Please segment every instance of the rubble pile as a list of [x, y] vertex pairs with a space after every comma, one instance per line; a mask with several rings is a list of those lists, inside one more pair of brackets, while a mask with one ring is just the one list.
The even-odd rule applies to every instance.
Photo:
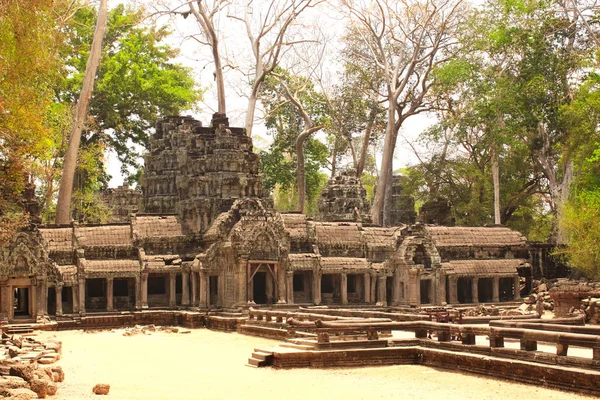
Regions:
[[186, 334], [192, 332], [189, 330], [187, 330], [176, 327], [170, 326], [161, 326], [157, 327], [153, 324], [145, 326], [140, 325], [136, 325], [133, 327], [127, 328], [123, 334], [123, 336], [148, 335], [152, 334], [152, 332], [156, 332], [177, 333]]
[[541, 316], [544, 311], [554, 311], [554, 301], [550, 294], [549, 290], [552, 286], [551, 282], [542, 283], [539, 281], [534, 281], [533, 284], [534, 288], [529, 296], [524, 297], [522, 305], [517, 310], [523, 314], [536, 313]]
[[64, 372], [60, 366], [51, 365], [60, 359], [62, 348], [61, 342], [53, 339], [42, 342], [28, 336], [8, 336], [3, 334], [0, 350], [0, 397], [23, 399], [44, 398], [56, 394], [58, 388], [57, 383], [64, 381]]

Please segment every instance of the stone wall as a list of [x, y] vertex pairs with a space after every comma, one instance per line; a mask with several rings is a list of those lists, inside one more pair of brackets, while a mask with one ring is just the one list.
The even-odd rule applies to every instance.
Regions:
[[242, 128], [230, 128], [226, 117], [216, 113], [209, 127], [203, 127], [201, 123], [190, 117], [168, 117], [159, 122], [155, 133], [150, 140], [150, 148], [145, 157], [145, 170], [142, 182], [144, 211], [148, 213], [177, 213], [183, 222], [184, 231], [204, 233], [219, 214], [228, 211], [236, 199], [247, 197], [254, 198], [265, 198], [259, 171], [259, 158], [252, 150], [252, 141]]
[[366, 198], [366, 192], [360, 179], [356, 177], [353, 170], [346, 170], [330, 179], [319, 200], [318, 204], [320, 219], [324, 221], [346, 221], [367, 222], [371, 222], [370, 205]]
[[111, 212], [108, 222], [110, 223], [121, 222], [128, 222], [131, 214], [139, 212], [142, 194], [141, 190], [131, 189], [127, 184], [116, 188], [107, 189], [101, 193], [103, 201], [107, 204]]

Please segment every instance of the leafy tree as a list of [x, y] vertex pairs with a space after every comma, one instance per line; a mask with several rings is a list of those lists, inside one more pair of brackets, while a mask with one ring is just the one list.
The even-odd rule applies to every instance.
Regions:
[[58, 59], [55, 52], [58, 39], [55, 17], [59, 10], [53, 1], [39, 0], [9, 0], [0, 3], [0, 177], [0, 242], [11, 237], [13, 231], [27, 223], [27, 218], [19, 204], [22, 192], [27, 182], [26, 178], [35, 164], [38, 157], [44, 153], [51, 144], [49, 137], [48, 109], [52, 99], [51, 89], [56, 77]]
[[[103, 52], [95, 89], [90, 104], [89, 112], [90, 118], [86, 133], [87, 141], [104, 141], [107, 147], [115, 150], [123, 165], [122, 172], [132, 182], [138, 178], [139, 171], [131, 173], [128, 168], [132, 167], [139, 170], [138, 160], [157, 119], [165, 115], [172, 115], [193, 107], [201, 97], [201, 91], [197, 88], [190, 69], [172, 61], [179, 51], [161, 42], [171, 33], [166, 27], [143, 24], [145, 16], [143, 9], [132, 9], [121, 4], [109, 11], [107, 31], [103, 46]], [[72, 104], [76, 98], [82, 79], [92, 34], [96, 11], [90, 7], [83, 7], [77, 11], [66, 33], [68, 39], [61, 53], [66, 62], [66, 69], [75, 71], [67, 77], [57, 92], [58, 100]]]
[[[265, 179], [265, 187], [269, 190], [273, 190], [278, 184], [282, 190], [289, 190], [292, 186], [299, 187], [303, 175], [306, 183], [306, 197], [309, 204], [313, 203], [322, 189], [324, 179], [323, 175], [319, 170], [327, 165], [328, 149], [326, 145], [320, 141], [310, 137], [311, 129], [316, 128], [320, 129], [327, 123], [326, 112], [326, 102], [323, 96], [315, 90], [311, 82], [305, 78], [294, 76], [282, 69], [278, 69], [275, 75], [268, 77], [262, 87], [261, 100], [265, 106], [267, 117], [265, 121], [269, 133], [273, 135], [274, 140], [268, 152], [261, 152], [262, 169]], [[304, 201], [298, 200], [296, 204], [297, 209], [304, 205]], [[307, 115], [313, 125], [307, 127], [306, 119]], [[299, 169], [303, 169], [303, 174], [297, 173]], [[297, 197], [302, 200], [302, 195]]]

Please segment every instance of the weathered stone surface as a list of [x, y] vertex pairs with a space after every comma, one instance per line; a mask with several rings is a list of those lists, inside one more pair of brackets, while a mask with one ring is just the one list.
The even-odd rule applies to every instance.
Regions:
[[50, 372], [50, 375], [53, 382], [63, 382], [64, 380], [65, 375], [63, 370], [61, 366], [52, 366], [50, 367], [44, 367], [44, 369], [48, 372], [46, 373]]
[[108, 394], [110, 390], [110, 385], [108, 384], [96, 384], [93, 388], [93, 393], [97, 395], [108, 395]]
[[33, 399], [38, 398], [38, 395], [33, 391], [27, 388], [17, 388], [15, 389], [0, 390], [0, 397], [7, 397], [13, 400], [29, 400]]
[[106, 190], [101, 193], [103, 201], [106, 203], [111, 212], [108, 222], [128, 222], [131, 214], [139, 212], [142, 194], [141, 190], [131, 189], [128, 185], [124, 185], [117, 188], [111, 188]]
[[48, 394], [49, 380], [45, 379], [41, 379], [35, 378], [30, 381], [30, 386], [31, 390], [35, 392], [37, 394], [38, 398], [46, 398]]
[[355, 170], [346, 170], [337, 175], [330, 180], [321, 194], [318, 204], [320, 219], [324, 221], [346, 221], [371, 222], [370, 208], [370, 204], [366, 198], [366, 191], [363, 186], [361, 180], [355, 176]]
[[9, 372], [11, 376], [16, 376], [21, 378], [29, 382], [31, 382], [35, 377], [35, 372], [36, 368], [35, 364], [19, 364], [11, 366], [11, 367]]
[[1, 377], [0, 378], [0, 390], [12, 389], [23, 388], [29, 388], [29, 385], [23, 378], [15, 376], [3, 376]]

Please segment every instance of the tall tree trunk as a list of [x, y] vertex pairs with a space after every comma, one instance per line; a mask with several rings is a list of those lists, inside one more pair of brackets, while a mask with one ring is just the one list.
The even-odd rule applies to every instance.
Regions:
[[107, 0], [101, 0], [96, 27], [83, 81], [82, 90], [78, 100], [70, 136], [69, 143], [65, 157], [63, 170], [57, 203], [56, 220], [56, 224], [68, 224], [71, 220], [70, 206], [73, 187], [73, 183], [77, 162], [78, 153], [81, 137], [81, 133], [85, 124], [89, 104], [93, 90], [94, 82], [100, 60], [102, 49], [102, 41], [106, 30], [107, 10]]
[[374, 224], [378, 225], [382, 225], [383, 219], [382, 221], [384, 207], [385, 191], [386, 186], [390, 180], [389, 177], [392, 164], [395, 145], [396, 144], [397, 132], [395, 125], [395, 107], [388, 107], [388, 119], [382, 159], [381, 172], [377, 182], [376, 192], [374, 197], [374, 201], [372, 209], [372, 219]]
[[304, 142], [311, 133], [307, 131], [303, 131], [298, 137], [296, 141], [297, 167], [297, 177], [298, 197], [298, 201], [296, 210], [303, 213], [306, 199], [306, 181], [305, 174], [304, 153], [303, 146]]
[[334, 178], [336, 173], [337, 161], [337, 144], [335, 141], [332, 153], [331, 172], [331, 178]]
[[360, 156], [356, 168], [356, 175], [359, 179], [361, 177], [365, 166], [368, 153], [368, 148], [371, 135], [376, 115], [375, 109], [372, 109], [366, 126], [365, 132], [362, 143]]
[[387, 182], [385, 186], [384, 198], [383, 219], [383, 226], [387, 227], [392, 225], [392, 211], [394, 207], [392, 200], [393, 188], [392, 189], [393, 179], [393, 166], [391, 162], [388, 168], [388, 177]]
[[245, 127], [247, 136], [251, 137], [252, 135], [253, 126], [256, 106], [257, 101], [258, 97], [258, 92], [260, 89], [260, 84], [256, 83], [250, 95], [248, 102], [248, 106], [246, 116]]
[[495, 148], [492, 151], [492, 174], [493, 180], [494, 202], [494, 223], [498, 225], [502, 223], [501, 221], [500, 204], [500, 198], [499, 163], [498, 154]]

